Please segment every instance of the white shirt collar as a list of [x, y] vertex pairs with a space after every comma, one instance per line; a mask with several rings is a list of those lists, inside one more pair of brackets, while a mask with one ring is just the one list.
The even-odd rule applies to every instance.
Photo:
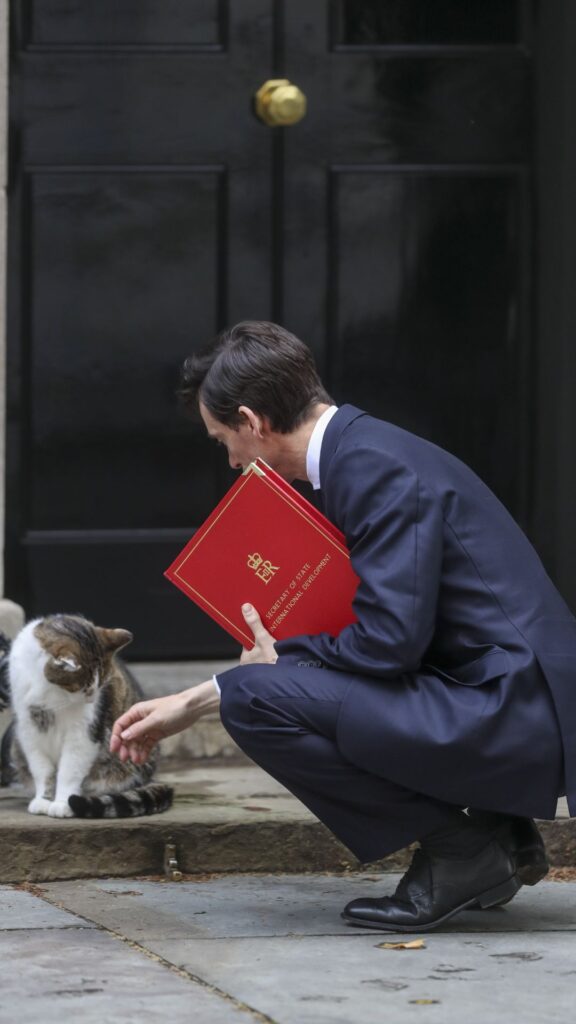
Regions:
[[317, 421], [312, 432], [306, 454], [306, 471], [308, 479], [312, 483], [314, 490], [320, 489], [320, 456], [322, 443], [325, 431], [328, 424], [336, 412], [338, 407], [334, 405], [324, 411]]

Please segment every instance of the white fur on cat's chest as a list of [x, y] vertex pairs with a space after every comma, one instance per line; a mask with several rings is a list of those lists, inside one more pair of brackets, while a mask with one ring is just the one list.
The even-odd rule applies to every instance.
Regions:
[[[39, 619], [27, 624], [14, 641], [10, 652], [9, 671], [12, 703], [15, 711], [17, 736], [34, 782], [36, 795], [28, 805], [28, 810], [35, 814], [47, 814], [54, 817], [68, 817], [73, 815], [68, 798], [81, 789], [82, 782], [97, 757], [99, 746], [89, 735], [89, 726], [94, 716], [95, 708], [93, 701], [88, 702], [86, 690], [72, 692], [49, 681], [45, 674], [45, 669], [50, 657], [42, 646], [34, 632]], [[62, 660], [73, 672], [75, 663], [73, 658]], [[95, 690], [95, 679], [90, 692]]]
[[29, 721], [29, 708], [37, 706], [56, 714], [56, 725], [50, 731], [65, 733], [70, 727], [81, 726], [84, 731], [94, 718], [95, 702], [89, 701], [83, 691], [71, 692], [50, 682], [46, 677], [44, 671], [49, 657], [34, 634], [34, 629], [39, 620], [35, 620], [27, 624], [14, 640], [11, 651], [9, 667], [11, 695], [12, 703], [21, 728]]

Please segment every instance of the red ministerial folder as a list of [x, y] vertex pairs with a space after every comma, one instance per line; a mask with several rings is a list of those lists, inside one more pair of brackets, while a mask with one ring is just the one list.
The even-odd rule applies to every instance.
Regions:
[[246, 469], [166, 571], [164, 575], [194, 601], [245, 647], [252, 648], [254, 641], [240, 610], [243, 603], [249, 602], [256, 608], [266, 629], [278, 640], [303, 633], [327, 632], [335, 636], [347, 625], [355, 621], [352, 602], [358, 584], [342, 534], [309, 502], [264, 463], [258, 460]]

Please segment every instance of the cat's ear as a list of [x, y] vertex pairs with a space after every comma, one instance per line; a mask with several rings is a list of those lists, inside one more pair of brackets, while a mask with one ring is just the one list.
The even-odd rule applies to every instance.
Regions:
[[128, 644], [133, 640], [133, 634], [127, 630], [123, 629], [109, 629], [101, 628], [97, 630], [105, 647], [109, 652], [114, 652], [119, 650]]

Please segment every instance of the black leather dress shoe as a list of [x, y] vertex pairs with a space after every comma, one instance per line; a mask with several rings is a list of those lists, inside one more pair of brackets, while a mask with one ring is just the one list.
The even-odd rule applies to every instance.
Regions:
[[402, 932], [429, 931], [449, 920], [454, 914], [478, 904], [484, 909], [512, 898], [522, 885], [516, 874], [516, 866], [510, 852], [497, 839], [493, 839], [475, 856], [462, 859], [436, 857], [417, 849], [410, 867], [401, 880], [393, 896], [379, 899], [355, 899], [345, 907], [342, 916], [348, 923], [387, 931]]

